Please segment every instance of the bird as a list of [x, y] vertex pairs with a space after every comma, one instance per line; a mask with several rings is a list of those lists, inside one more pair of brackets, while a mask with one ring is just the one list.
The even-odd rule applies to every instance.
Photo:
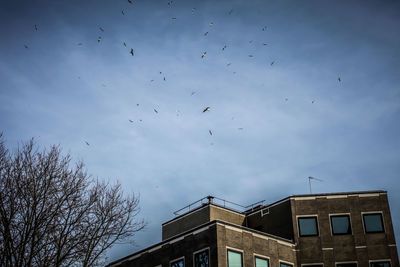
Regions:
[[131, 48], [130, 53], [133, 57], [134, 56], [134, 52], [133, 48]]
[[209, 130], [209, 133], [212, 137], [212, 132], [213, 131]]
[[229, 10], [228, 14], [231, 15], [233, 11], [233, 9]]
[[123, 42], [123, 45], [126, 47], [127, 46], [125, 42]]
[[213, 22], [210, 22], [209, 25], [210, 29], [213, 25]]
[[206, 52], [203, 52], [201, 58], [204, 58], [206, 56]]
[[122, 15], [126, 15], [125, 14], [124, 10], [121, 10]]
[[159, 113], [158, 112], [155, 108], [154, 111], [155, 113]]
[[163, 77], [163, 80], [166, 81], [166, 77]]
[[248, 55], [248, 57], [255, 57], [252, 55]]
[[232, 63], [228, 63], [227, 66], [230, 66], [231, 64]]
[[176, 20], [177, 18], [176, 17], [172, 17], [172, 20]]
[[208, 31], [204, 33], [204, 36], [207, 36], [208, 35]]
[[106, 87], [106, 85], [104, 83], [100, 84], [104, 87]]
[[24, 45], [24, 46], [27, 50], [29, 47], [25, 44]]
[[338, 77], [338, 81], [341, 82], [341, 77]]
[[129, 119], [129, 122], [133, 123], [133, 120]]
[[267, 43], [263, 43], [264, 46], [269, 45]]
[[98, 38], [98, 42], [99, 44], [102, 39], [102, 37], [100, 35]]
[[36, 24], [35, 23], [34, 28], [37, 32], [38, 28]]
[[315, 100], [312, 100], [312, 104], [316, 103], [315, 102]]
[[154, 79], [153, 79], [151, 80], [150, 81], [150, 82], [154, 82]]
[[139, 106], [139, 104], [135, 104], [138, 106]]
[[271, 65], [271, 66], [275, 64], [275, 61], [272, 61], [270, 65]]
[[288, 98], [285, 98], [285, 101], [288, 101]]
[[262, 31], [265, 31], [267, 28], [265, 25], [262, 29]]
[[78, 46], [82, 46], [84, 44], [82, 43], [78, 43]]
[[90, 145], [86, 140], [85, 142], [88, 147]]
[[224, 51], [227, 47], [225, 44], [224, 47], [223, 46], [222, 51]]
[[249, 43], [251, 44], [253, 41], [254, 40], [250, 40]]
[[161, 70], [159, 73], [160, 74], [162, 74]]
[[243, 128], [238, 128], [238, 130], [243, 130]]
[[128, 0], [129, 3], [132, 4], [132, 0]]
[[196, 8], [192, 8], [192, 13], [193, 15], [196, 10]]
[[192, 92], [191, 92], [190, 96], [192, 96], [197, 92], [194, 91]]
[[104, 29], [101, 27], [98, 28], [103, 32], [104, 32]]
[[171, 6], [173, 2], [174, 1], [170, 1], [167, 3], [169, 7], [170, 6]]
[[210, 111], [210, 107], [207, 107], [203, 109], [203, 113], [208, 112], [206, 111]]

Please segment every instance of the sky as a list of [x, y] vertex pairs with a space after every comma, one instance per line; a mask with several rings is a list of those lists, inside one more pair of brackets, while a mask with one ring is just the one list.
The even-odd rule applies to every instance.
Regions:
[[65, 0], [2, 0], [0, 6], [0, 129], [9, 148], [14, 148], [33, 137], [42, 148], [57, 144], [75, 160], [84, 160], [89, 174], [112, 183], [119, 181], [126, 193], [140, 194], [141, 217], [148, 221], [148, 227], [134, 237], [134, 244], [115, 245], [108, 253], [108, 260], [112, 261], [161, 241], [161, 224], [174, 217], [173, 212], [207, 195], [212, 195], [245, 205], [262, 200], [271, 203], [294, 194], [306, 194], [310, 192], [307, 176], [322, 179], [312, 183], [312, 193], [321, 193], [387, 189], [397, 243], [400, 242], [400, 153], [400, 11], [400, 1], [340, 0], [335, 1], [315, 0], [196, 0], [131, 0]]

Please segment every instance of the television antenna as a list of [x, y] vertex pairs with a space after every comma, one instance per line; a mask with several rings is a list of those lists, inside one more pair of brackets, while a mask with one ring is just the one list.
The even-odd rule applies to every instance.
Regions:
[[311, 180], [314, 180], [322, 182], [324, 180], [310, 176], [308, 178], [309, 182], [310, 194], [312, 194]]

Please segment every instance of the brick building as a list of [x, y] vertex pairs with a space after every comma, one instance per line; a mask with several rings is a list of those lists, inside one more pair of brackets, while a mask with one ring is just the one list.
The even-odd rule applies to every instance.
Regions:
[[[357, 192], [301, 195], [291, 196], [267, 205], [262, 201], [247, 207], [210, 196], [191, 204], [178, 212], [187, 211], [162, 224], [162, 242], [111, 263], [108, 267], [210, 267], [315, 267], [399, 267], [399, 262], [386, 190]], [[239, 212], [237, 207], [243, 208]]]

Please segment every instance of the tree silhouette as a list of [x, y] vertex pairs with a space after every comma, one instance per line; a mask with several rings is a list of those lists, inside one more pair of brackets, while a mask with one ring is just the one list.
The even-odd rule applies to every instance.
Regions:
[[59, 146], [53, 146], [48, 150], [39, 150], [32, 139], [18, 148], [15, 152], [10, 153], [4, 144], [4, 140], [0, 133], [0, 266], [10, 266], [14, 267], [25, 266], [96, 266], [103, 263], [105, 251], [115, 243], [126, 241], [137, 232], [143, 229], [146, 223], [138, 218], [139, 210], [139, 198], [134, 194], [127, 196], [123, 194], [120, 183], [113, 185], [91, 178], [85, 171], [83, 161], [72, 165], [70, 155], [62, 156]]

